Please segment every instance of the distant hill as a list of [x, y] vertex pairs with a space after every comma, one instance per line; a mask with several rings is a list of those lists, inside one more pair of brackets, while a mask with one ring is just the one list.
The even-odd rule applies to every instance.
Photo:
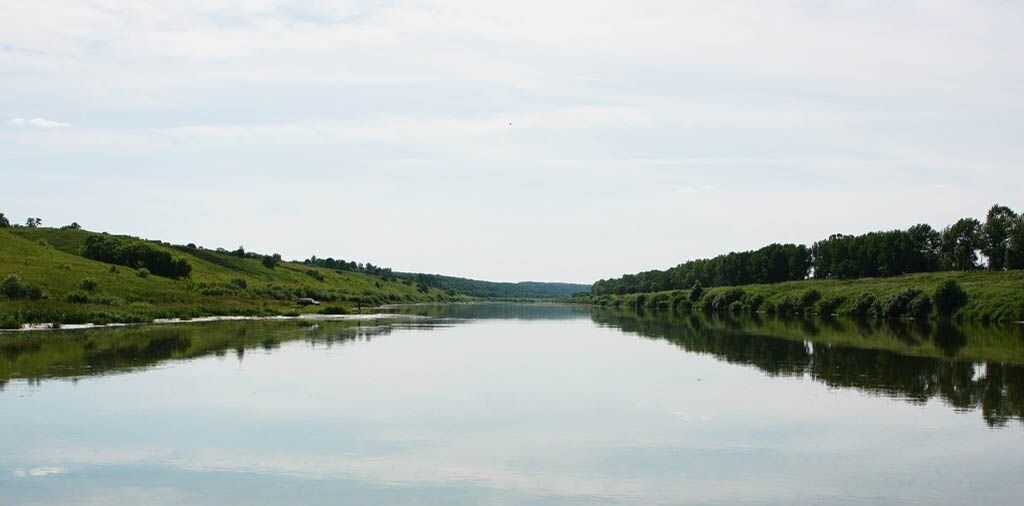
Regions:
[[494, 299], [554, 299], [567, 298], [578, 293], [589, 293], [591, 285], [569, 283], [525, 281], [521, 282], [497, 282], [485, 281], [433, 274], [398, 273], [399, 278], [411, 278], [432, 288], [438, 288], [447, 292], [475, 298]]

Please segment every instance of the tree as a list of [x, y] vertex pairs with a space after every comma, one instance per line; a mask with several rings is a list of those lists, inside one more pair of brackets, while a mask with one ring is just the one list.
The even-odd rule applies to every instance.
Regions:
[[41, 218], [35, 217], [31, 217], [26, 220], [26, 227], [33, 228], [38, 227], [42, 225], [42, 221]]
[[982, 252], [989, 258], [989, 269], [996, 270], [1004, 270], [1007, 247], [1011, 230], [1018, 217], [1010, 208], [996, 204], [988, 211], [985, 224], [983, 225]]
[[0, 228], [6, 228], [11, 226], [10, 222], [5, 216], [3, 213], [0, 213]]
[[1012, 222], [1008, 237], [1005, 261], [1005, 267], [1008, 269], [1024, 269], [1024, 213]]
[[942, 267], [947, 270], [971, 270], [977, 268], [978, 264], [977, 253], [981, 246], [981, 223], [975, 218], [963, 218], [944, 230], [942, 234]]
[[261, 260], [262, 265], [267, 268], [271, 269], [275, 268], [280, 257], [280, 256], [276, 254], [273, 256], [264, 256]]

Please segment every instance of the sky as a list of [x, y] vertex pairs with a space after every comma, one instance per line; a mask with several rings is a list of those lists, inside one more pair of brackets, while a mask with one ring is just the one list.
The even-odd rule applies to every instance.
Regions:
[[412, 271], [507, 281], [530, 280], [584, 282], [778, 242], [810, 243], [829, 235], [906, 227], [923, 221], [939, 228], [965, 216], [981, 217], [996, 202], [1024, 211], [1024, 3], [1009, 1], [581, 1], [399, 0], [383, 2], [8, 0], [0, 3], [0, 211], [16, 222], [38, 215], [46, 226], [80, 222], [85, 228], [176, 242], [280, 254], [286, 258], [337, 257]]

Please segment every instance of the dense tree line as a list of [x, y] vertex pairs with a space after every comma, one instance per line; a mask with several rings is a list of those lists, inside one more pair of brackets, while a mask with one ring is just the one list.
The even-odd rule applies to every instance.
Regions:
[[689, 261], [664, 271], [654, 270], [633, 274], [628, 274], [616, 279], [600, 280], [592, 286], [592, 293], [596, 295], [660, 291], [689, 287], [699, 284], [705, 286], [725, 286], [758, 283], [772, 283], [806, 278], [811, 266], [811, 252], [806, 246], [790, 244], [772, 244], [754, 251], [734, 252], [712, 258]]
[[1024, 269], [1024, 216], [997, 204], [990, 209], [984, 222], [971, 218], [963, 218], [939, 231], [926, 224], [915, 225], [905, 230], [878, 231], [859, 235], [835, 234], [810, 246], [773, 244], [755, 251], [735, 252], [707, 259], [689, 261], [667, 270], [654, 270], [598, 281], [591, 287], [594, 295], [637, 293], [689, 288], [698, 283], [704, 286], [725, 286], [798, 280], [811, 276], [822, 279], [848, 279], [868, 277], [887, 277], [911, 273], [988, 268], [993, 270]]
[[173, 278], [186, 278], [191, 274], [192, 266], [186, 259], [175, 256], [151, 243], [137, 239], [117, 237], [108, 235], [90, 235], [86, 240], [82, 250], [82, 255], [95, 260], [137, 268], [144, 269], [155, 275]]
[[319, 258], [314, 255], [310, 258], [306, 260], [302, 263], [335, 270], [365, 273], [381, 277], [388, 281], [396, 280], [396, 277], [391, 268], [385, 268], [377, 266], [370, 263], [358, 263], [354, 261], [347, 261], [342, 259], [326, 258]]

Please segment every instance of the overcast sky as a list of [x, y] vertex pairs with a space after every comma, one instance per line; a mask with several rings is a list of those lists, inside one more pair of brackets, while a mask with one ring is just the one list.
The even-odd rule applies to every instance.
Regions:
[[87, 228], [183, 243], [281, 253], [287, 258], [335, 256], [396, 268], [497, 280], [586, 281], [776, 242], [812, 242], [835, 232], [854, 233], [927, 222], [940, 227], [962, 216], [981, 216], [994, 201], [1024, 210], [1024, 3], [1009, 1], [664, 2], [534, 1], [307, 2], [198, 0], [178, 2], [5, 0], [0, 8], [0, 210], [16, 221], [39, 215], [47, 226], [79, 221]]

